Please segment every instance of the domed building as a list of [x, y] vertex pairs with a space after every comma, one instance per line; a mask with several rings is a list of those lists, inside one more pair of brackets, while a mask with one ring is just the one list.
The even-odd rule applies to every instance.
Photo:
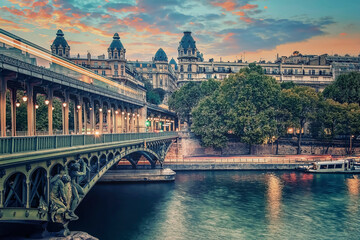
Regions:
[[169, 63], [169, 64], [175, 72], [176, 70], [177, 72], [178, 68], [176, 61], [175, 62], [174, 58], [172, 58]]
[[156, 62], [166, 62], [167, 64], [168, 60], [167, 56], [166, 54], [162, 48], [159, 48], [155, 55], [154, 60]]
[[198, 70], [197, 67], [197, 62], [202, 61], [203, 61], [203, 57], [198, 50], [196, 46], [196, 43], [192, 36], [190, 31], [185, 31], [183, 36], [180, 42], [179, 41], [178, 54], [178, 58], [180, 77], [179, 81], [190, 81], [196, 78], [196, 74]]
[[56, 55], [63, 56], [69, 58], [70, 56], [70, 47], [64, 37], [64, 34], [61, 29], [59, 29], [56, 34], [56, 38], [55, 39], [50, 47], [53, 54], [58, 54]]
[[108, 58], [111, 59], [117, 59], [125, 61], [125, 56], [126, 50], [120, 40], [118, 33], [115, 33], [113, 37], [113, 40], [110, 45], [108, 49]]

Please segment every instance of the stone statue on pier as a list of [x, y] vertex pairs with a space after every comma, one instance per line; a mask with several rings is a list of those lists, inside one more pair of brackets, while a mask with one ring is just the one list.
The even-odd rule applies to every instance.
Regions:
[[71, 216], [75, 217], [74, 211], [76, 208], [81, 199], [83, 198], [85, 194], [83, 189], [78, 182], [78, 178], [86, 176], [87, 172], [87, 170], [86, 163], [82, 160], [84, 159], [80, 159], [79, 162], [71, 163], [69, 164], [68, 169], [69, 175], [71, 178], [72, 202], [71, 200], [70, 208]]

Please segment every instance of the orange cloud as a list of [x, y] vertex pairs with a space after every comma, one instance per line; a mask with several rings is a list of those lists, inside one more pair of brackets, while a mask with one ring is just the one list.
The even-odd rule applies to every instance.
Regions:
[[264, 6], [264, 9], [268, 9], [268, 7], [266, 6]]
[[23, 27], [17, 23], [11, 21], [6, 19], [4, 19], [0, 17], [0, 26], [6, 28], [10, 28], [8, 29], [15, 30], [25, 32], [33, 32], [33, 30], [26, 28]]
[[236, 7], [236, 3], [231, 0], [223, 2], [211, 2], [212, 5], [220, 7], [226, 10], [227, 11], [234, 11]]
[[7, 1], [12, 3], [15, 4], [19, 5], [21, 7], [27, 7], [31, 6], [31, 5], [33, 2], [33, 0], [7, 0]]
[[139, 8], [136, 6], [128, 6], [130, 7], [126, 7], [119, 9], [109, 8], [106, 10], [113, 12], [121, 13], [134, 12], [144, 12], [144, 9]]
[[339, 34], [341, 36], [346, 36], [348, 34], [344, 32]]
[[111, 16], [107, 14], [108, 15], [104, 15], [100, 16], [104, 19], [112, 17]]
[[240, 17], [241, 20], [247, 23], [252, 23], [253, 21], [253, 19], [249, 17], [247, 17], [243, 16], [245, 17]]
[[245, 16], [245, 13], [241, 11], [237, 11], [239, 12], [233, 12], [234, 15], [243, 16]]
[[49, 2], [49, 0], [40, 0], [38, 1], [33, 3], [32, 7], [42, 7], [46, 6]]
[[253, 9], [258, 7], [258, 5], [247, 4], [243, 6], [238, 9], [248, 10]]

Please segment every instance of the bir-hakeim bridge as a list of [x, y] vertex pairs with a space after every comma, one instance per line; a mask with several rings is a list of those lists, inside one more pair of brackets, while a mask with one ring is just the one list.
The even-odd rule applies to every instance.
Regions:
[[[55, 223], [62, 227], [62, 234], [68, 234], [67, 224], [78, 217], [73, 213], [81, 201], [107, 170], [116, 168], [119, 162], [126, 160], [135, 168], [140, 160], [146, 159], [153, 169], [158, 162], [161, 166], [171, 144], [177, 137], [175, 130], [177, 123], [175, 113], [146, 103], [146, 92], [142, 82], [125, 75], [123, 81], [117, 81], [98, 75], [91, 71], [53, 54], [45, 49], [0, 29], [0, 222], [16, 223], [23, 222]], [[39, 106], [37, 101], [41, 94], [47, 106], [47, 118], [48, 130], [46, 134], [40, 136], [36, 130], [36, 112]], [[19, 134], [16, 130], [16, 121], [19, 91], [22, 95], [22, 101], [26, 103], [27, 132]], [[54, 99], [59, 99], [62, 103], [62, 134], [54, 134], [53, 121]], [[69, 114], [73, 113], [73, 130], [69, 130]]]

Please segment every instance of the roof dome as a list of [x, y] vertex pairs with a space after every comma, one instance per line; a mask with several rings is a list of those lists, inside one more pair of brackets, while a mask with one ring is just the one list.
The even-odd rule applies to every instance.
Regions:
[[59, 29], [56, 34], [57, 35], [52, 45], [56, 47], [59, 47], [61, 45], [64, 49], [67, 46], [69, 46], [67, 42], [64, 37], [64, 35], [61, 29]]
[[119, 50], [124, 49], [124, 47], [121, 42], [118, 33], [115, 33], [113, 37], [113, 40], [111, 44], [110, 45], [109, 49], [114, 50], [114, 49], [118, 49]]
[[168, 62], [168, 59], [166, 54], [162, 48], [160, 48], [156, 53], [154, 59], [154, 61], [163, 61]]
[[173, 70], [177, 70], [178, 66], [175, 60], [173, 59], [175, 58], [172, 58], [169, 63], [170, 65], [174, 65], [174, 67], [175, 69]]
[[191, 37], [191, 33], [190, 31], [186, 31], [185, 30], [184, 35], [181, 40], [180, 43], [179, 47], [181, 47], [185, 49], [192, 48], [196, 48], [196, 45], [194, 40], [192, 36]]
[[169, 63], [170, 64], [172, 64], [177, 65], [176, 60], [175, 62], [174, 58], [172, 58]]

